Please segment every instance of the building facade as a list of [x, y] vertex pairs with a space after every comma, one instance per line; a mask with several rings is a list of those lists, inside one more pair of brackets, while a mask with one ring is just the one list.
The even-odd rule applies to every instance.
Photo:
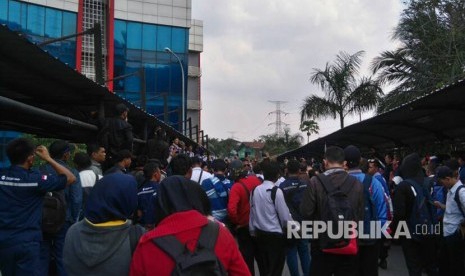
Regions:
[[[200, 54], [203, 49], [203, 22], [191, 18], [191, 0], [26, 0], [22, 1], [12, 0], [0, 0], [0, 24], [7, 24], [10, 29], [20, 32], [33, 42], [39, 43], [88, 30], [99, 24], [101, 44], [94, 40], [94, 35], [84, 35], [45, 45], [43, 49], [89, 78], [106, 85], [111, 91], [134, 103], [178, 130], [182, 131], [182, 123], [190, 117], [192, 128], [197, 124], [200, 131]], [[101, 48], [102, 60], [96, 59], [95, 50]], [[101, 61], [101, 71], [96, 72], [94, 62]]]

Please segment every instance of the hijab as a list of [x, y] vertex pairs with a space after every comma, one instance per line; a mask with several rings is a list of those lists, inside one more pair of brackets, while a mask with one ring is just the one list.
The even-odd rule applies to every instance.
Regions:
[[114, 173], [116, 174], [109, 174], [98, 181], [91, 191], [86, 203], [85, 214], [86, 219], [95, 224], [111, 221], [120, 220], [126, 220], [133, 214], [137, 207], [137, 183], [134, 177], [129, 175]]
[[175, 213], [192, 210], [196, 210], [202, 214], [207, 215], [211, 212], [209, 200], [205, 192], [198, 183], [196, 183], [182, 176], [175, 175], [165, 178], [160, 184], [155, 201], [155, 208], [156, 224], [168, 216]]

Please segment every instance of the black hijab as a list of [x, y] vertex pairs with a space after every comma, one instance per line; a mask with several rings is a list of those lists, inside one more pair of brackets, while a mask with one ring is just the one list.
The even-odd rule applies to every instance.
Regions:
[[210, 214], [211, 210], [210, 203], [205, 191], [201, 188], [199, 184], [192, 181], [182, 176], [175, 175], [165, 178], [160, 184], [157, 195], [155, 199], [155, 208], [156, 224], [168, 216], [174, 213], [191, 210], [196, 210], [205, 215]]
[[421, 164], [421, 160], [420, 156], [416, 153], [411, 153], [413, 154], [410, 154], [404, 158], [400, 167], [400, 173], [401, 177], [405, 179], [414, 178], [419, 178], [424, 177], [424, 176]]

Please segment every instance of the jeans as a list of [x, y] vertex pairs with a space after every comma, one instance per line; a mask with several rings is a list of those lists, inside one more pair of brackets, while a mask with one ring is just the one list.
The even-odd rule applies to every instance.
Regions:
[[65, 238], [67, 232], [72, 223], [66, 221], [65, 223], [58, 233], [52, 235], [50, 234], [44, 234], [43, 240], [40, 246], [40, 260], [39, 275], [45, 276], [49, 275], [49, 266], [52, 256], [56, 266], [56, 271], [58, 276], [67, 276], [63, 263], [63, 253]]
[[25, 242], [27, 243], [22, 243], [9, 247], [4, 248], [0, 248], [0, 271], [3, 276], [10, 276], [14, 275], [19, 276], [23, 276], [37, 275], [37, 270], [39, 265], [40, 251], [40, 242]]
[[287, 264], [291, 276], [300, 276], [299, 271], [297, 254], [299, 255], [302, 271], [304, 276], [309, 276], [310, 264], [309, 241], [306, 239], [299, 239], [294, 246], [288, 248], [287, 253]]

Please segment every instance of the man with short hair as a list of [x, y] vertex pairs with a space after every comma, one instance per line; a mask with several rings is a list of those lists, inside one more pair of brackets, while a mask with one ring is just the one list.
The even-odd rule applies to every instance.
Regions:
[[90, 167], [100, 178], [103, 176], [102, 165], [106, 160], [106, 153], [105, 148], [97, 144], [92, 143], [87, 145], [87, 153], [89, 156], [91, 160], [91, 167]]
[[[308, 185], [308, 182], [299, 178], [299, 174], [301, 166], [300, 162], [292, 158], [287, 165], [288, 176], [285, 181], [281, 183], [279, 187], [283, 192], [285, 200], [294, 221], [302, 222], [302, 217], [300, 213], [300, 206], [303, 194]], [[309, 243], [308, 239], [301, 238], [293, 242], [287, 249], [287, 263], [291, 276], [299, 275], [298, 258], [298, 254], [302, 270], [304, 275], [309, 275], [310, 264]]]
[[[73, 173], [50, 157], [47, 148], [43, 146], [35, 147], [29, 139], [19, 138], [8, 143], [6, 152], [11, 164], [10, 168], [0, 170], [0, 272], [4, 275], [34, 275], [40, 267], [40, 243], [42, 239], [41, 223], [43, 199], [46, 192], [61, 190], [75, 182], [76, 178]], [[35, 154], [48, 163], [56, 171], [57, 175], [48, 175], [32, 168]]]
[[[43, 233], [43, 240], [41, 244], [41, 261], [39, 270], [41, 275], [49, 275], [49, 262], [53, 259], [56, 265], [57, 275], [67, 276], [63, 262], [63, 253], [65, 238], [67, 232], [71, 225], [78, 221], [82, 210], [82, 188], [79, 173], [76, 169], [70, 168], [67, 163], [71, 155], [71, 150], [70, 145], [67, 141], [61, 140], [55, 140], [49, 147], [50, 156], [58, 163], [69, 170], [74, 174], [76, 181], [64, 189], [64, 193], [66, 206], [66, 217], [65, 222], [57, 233]], [[56, 175], [56, 173], [52, 166], [49, 164], [43, 168], [51, 175]]]
[[121, 173], [125, 174], [129, 172], [127, 171], [131, 165], [133, 156], [131, 152], [128, 150], [120, 150], [114, 157], [114, 161], [116, 162], [113, 167], [112, 167], [106, 171], [105, 171], [104, 175], [107, 175], [113, 173]]
[[243, 170], [243, 165], [241, 161], [235, 158], [229, 165], [230, 178], [234, 183], [230, 191], [228, 205], [227, 209], [229, 218], [232, 223], [236, 225], [235, 231], [240, 251], [248, 267], [251, 274], [254, 275], [254, 260], [257, 255], [256, 241], [251, 236], [249, 230], [250, 206], [250, 195], [253, 189], [259, 185], [261, 181], [256, 175], [247, 175], [247, 172]]
[[251, 198], [249, 229], [251, 236], [256, 236], [258, 256], [257, 257], [258, 268], [261, 275], [271, 275], [280, 276], [284, 267], [286, 248], [286, 239], [283, 229], [287, 229], [287, 223], [293, 221], [286, 203], [282, 190], [275, 185], [280, 176], [280, 164], [274, 161], [262, 165], [264, 177], [264, 182], [258, 186], [252, 191]]
[[[363, 193], [363, 186], [355, 177], [351, 176], [344, 170], [345, 156], [342, 147], [331, 146], [326, 149], [324, 160], [324, 168], [327, 170], [322, 174], [327, 177], [332, 187], [331, 191], [336, 189], [347, 190], [346, 195], [354, 213], [354, 221], [358, 222], [363, 219], [364, 214]], [[311, 240], [311, 252], [312, 260], [310, 266], [310, 275], [333, 275], [337, 276], [348, 275], [359, 275], [358, 266], [358, 255], [340, 255], [327, 253], [323, 252], [320, 244], [320, 240]], [[303, 195], [300, 206], [300, 210], [303, 220], [321, 221], [321, 214], [328, 200], [328, 195], [323, 185], [320, 181], [317, 176], [311, 178], [310, 183]], [[352, 187], [347, 186], [352, 184]]]
[[155, 224], [154, 199], [157, 194], [158, 187], [161, 177], [161, 171], [157, 162], [149, 162], [144, 166], [143, 171], [144, 176], [145, 180], [142, 185], [138, 190], [138, 204], [137, 215], [139, 223], [148, 231], [152, 230], [154, 228]]
[[439, 271], [440, 275], [465, 275], [465, 252], [464, 239], [463, 235], [465, 230], [465, 189], [460, 179], [458, 170], [459, 168], [459, 164], [456, 160], [448, 162], [447, 166], [442, 166], [437, 169], [437, 179], [442, 185], [448, 189], [444, 216], [443, 221], [443, 235], [441, 243]]
[[[368, 234], [372, 233], [371, 224], [373, 222], [380, 222], [382, 226], [387, 222], [387, 207], [384, 194], [385, 192], [383, 186], [376, 178], [362, 172], [360, 168], [361, 159], [361, 152], [357, 147], [350, 145], [345, 148], [344, 151], [346, 163], [349, 175], [356, 177], [363, 185], [364, 189], [364, 201], [365, 209], [364, 216], [363, 233]], [[378, 275], [378, 261], [380, 242], [382, 240], [371, 237], [366, 239], [359, 239], [359, 275], [364, 276], [374, 276]]]
[[196, 156], [191, 158], [192, 170], [192, 175], [190, 179], [195, 182], [199, 184], [200, 184], [207, 179], [211, 178], [214, 176], [213, 175], [206, 171], [202, 169], [202, 159], [198, 156]]
[[201, 184], [201, 186], [206, 193], [210, 201], [212, 208], [212, 216], [219, 221], [226, 223], [227, 221], [227, 207], [229, 194], [232, 184], [230, 180], [225, 175], [227, 168], [226, 162], [221, 159], [215, 159], [212, 163], [212, 167], [214, 171], [214, 176], [210, 178], [204, 180]]
[[[381, 166], [379, 159], [368, 159], [368, 171], [367, 173], [376, 179], [382, 184], [384, 191], [384, 197], [386, 205], [387, 217], [388, 221], [392, 221], [392, 214], [393, 210], [392, 201], [390, 195], [390, 191], [388, 186], [384, 178], [379, 171]], [[379, 255], [379, 266], [383, 269], [387, 269], [387, 262], [388, 252], [390, 248], [390, 241], [386, 239], [383, 235], [380, 242]]]
[[128, 122], [128, 115], [129, 109], [124, 103], [120, 103], [115, 106], [115, 116], [111, 118], [106, 119], [103, 126], [104, 134], [101, 139], [101, 143], [105, 148], [111, 162], [116, 162], [113, 160], [111, 160], [116, 153], [124, 149], [132, 152], [133, 148], [133, 139], [132, 126]]

